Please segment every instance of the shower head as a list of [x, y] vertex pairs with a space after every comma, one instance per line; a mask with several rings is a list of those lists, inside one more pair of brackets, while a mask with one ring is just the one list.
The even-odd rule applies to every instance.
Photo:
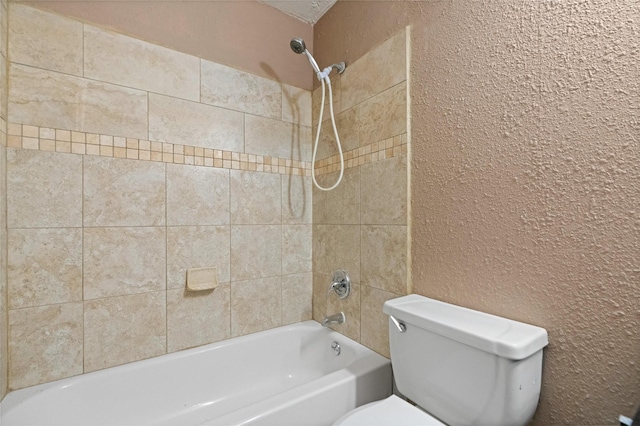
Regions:
[[305, 41], [301, 38], [293, 38], [290, 42], [290, 46], [293, 51], [298, 54], [303, 54], [306, 56], [315, 72], [320, 74], [320, 70], [315, 60], [306, 48]]
[[300, 38], [293, 38], [290, 42], [290, 46], [294, 53], [301, 54], [306, 51], [306, 46], [304, 40]]

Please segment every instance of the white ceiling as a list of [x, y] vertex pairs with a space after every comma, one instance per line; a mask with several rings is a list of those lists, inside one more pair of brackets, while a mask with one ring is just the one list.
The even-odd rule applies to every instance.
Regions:
[[336, 1], [337, 0], [258, 0], [260, 1], [282, 11], [283, 12], [313, 25], [321, 18], [323, 14], [327, 12]]

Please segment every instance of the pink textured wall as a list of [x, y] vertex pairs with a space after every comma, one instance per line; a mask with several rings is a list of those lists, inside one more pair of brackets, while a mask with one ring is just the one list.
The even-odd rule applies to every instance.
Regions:
[[309, 50], [313, 51], [313, 30], [312, 26], [266, 5], [253, 1], [100, 1], [34, 1], [25, 3], [112, 29], [118, 32], [209, 60], [244, 70], [288, 84], [311, 90], [313, 74], [306, 58], [291, 51], [289, 44], [292, 37], [303, 37]]
[[640, 123], [640, 51], [637, 46], [640, 11], [635, 0], [615, 1], [593, 0], [527, 2], [504, 0], [488, 2], [361, 2], [339, 1], [315, 27], [316, 55], [321, 63], [343, 59], [351, 62], [406, 24], [412, 24], [411, 74], [412, 118], [412, 281], [416, 293], [546, 327], [551, 345], [546, 349], [542, 395], [534, 424], [616, 424], [617, 414], [631, 415], [640, 401]]

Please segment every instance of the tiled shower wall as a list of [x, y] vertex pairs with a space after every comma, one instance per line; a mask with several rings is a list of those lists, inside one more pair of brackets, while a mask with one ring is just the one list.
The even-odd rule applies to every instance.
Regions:
[[8, 379], [7, 373], [8, 359], [7, 337], [8, 333], [7, 320], [7, 251], [6, 188], [6, 157], [7, 91], [7, 25], [8, 19], [7, 2], [3, 0], [0, 4], [0, 399], [5, 395]]
[[[408, 202], [408, 84], [407, 80], [408, 60], [407, 49], [409, 37], [408, 28], [389, 39], [346, 68], [345, 72], [332, 80], [337, 127], [345, 155], [346, 167], [342, 183], [334, 191], [326, 192], [313, 188], [313, 317], [320, 322], [325, 315], [345, 311], [346, 324], [333, 326], [336, 330], [389, 357], [387, 317], [382, 313], [382, 304], [387, 300], [408, 293], [409, 283]], [[338, 178], [339, 160], [326, 106], [319, 155], [322, 160], [317, 165], [318, 180], [325, 186], [331, 186]], [[343, 269], [349, 273], [353, 286], [352, 295], [340, 301], [334, 293], [327, 294], [333, 271]], [[321, 102], [321, 88], [313, 92], [313, 119], [316, 120]], [[317, 124], [314, 120], [314, 137]]]
[[[310, 176], [311, 94], [312, 93], [13, 2], [9, 11], [10, 84], [7, 133], [7, 167], [9, 388], [20, 388], [311, 318], [312, 284], [312, 216]], [[220, 285], [215, 290], [195, 293], [185, 291], [186, 268], [216, 266]]]

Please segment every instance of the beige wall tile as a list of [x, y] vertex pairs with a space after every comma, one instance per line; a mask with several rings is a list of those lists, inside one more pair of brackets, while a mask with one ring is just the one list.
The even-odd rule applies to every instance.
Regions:
[[311, 177], [305, 176], [283, 175], [282, 178], [282, 224], [311, 224], [312, 220], [312, 212], [313, 208], [312, 199]]
[[167, 164], [167, 225], [229, 225], [229, 170], [203, 167]]
[[265, 117], [281, 119], [281, 87], [280, 83], [226, 66], [205, 60], [201, 60], [201, 76], [202, 80], [201, 95], [201, 102], [220, 107], [259, 115]]
[[282, 227], [278, 225], [243, 225], [231, 227], [231, 281], [281, 275], [281, 237]]
[[[334, 74], [331, 79], [332, 93], [334, 114], [338, 114], [343, 111], [341, 100], [341, 77]], [[322, 87], [317, 87], [312, 93], [312, 124], [315, 128], [318, 122], [320, 112], [320, 108], [322, 104]], [[323, 122], [330, 119], [329, 96], [328, 88], [325, 84], [325, 98], [323, 116], [322, 118]]]
[[346, 270], [349, 274], [351, 281], [356, 283], [360, 282], [360, 225], [313, 225], [313, 272], [328, 275], [331, 277], [334, 271], [340, 269]]
[[270, 156], [305, 161], [311, 161], [311, 131], [310, 127], [298, 125], [277, 120], [251, 115], [245, 115], [245, 153], [254, 154], [264, 156]]
[[9, 285], [8, 299], [10, 308], [14, 309], [82, 300], [82, 231], [78, 228], [62, 228], [58, 229], [13, 229], [9, 231], [8, 246], [8, 281]]
[[386, 139], [407, 132], [407, 124], [406, 83], [401, 83], [367, 100], [356, 107], [357, 121], [359, 132], [359, 140], [361, 146], [366, 145]]
[[282, 275], [282, 324], [289, 324], [312, 319], [312, 295], [313, 291], [312, 284], [312, 272], [287, 275]]
[[288, 122], [298, 124], [309, 127], [313, 124], [311, 118], [312, 100], [311, 92], [306, 90], [285, 84], [282, 84], [282, 120]]
[[9, 113], [9, 121], [19, 123], [52, 128], [82, 131], [99, 134], [115, 135], [143, 139], [147, 139], [147, 96], [146, 92], [58, 73], [12, 64], [10, 68]]
[[362, 283], [366, 285], [397, 294], [405, 294], [407, 290], [407, 226], [378, 226], [362, 225]]
[[206, 148], [240, 152], [244, 152], [244, 115], [238, 112], [216, 107], [155, 94], [149, 94], [149, 138], [153, 141], [168, 142]]
[[166, 291], [155, 292], [92, 300], [84, 302], [84, 371], [88, 372], [164, 354], [166, 346]]
[[10, 371], [9, 383], [10, 389], [17, 389], [81, 374], [83, 370], [82, 356], [83, 352], [83, 321], [82, 317], [83, 309], [81, 302], [77, 302], [13, 310], [9, 314], [9, 333]]
[[388, 316], [383, 313], [383, 305], [385, 301], [399, 297], [398, 295], [374, 288], [363, 285], [361, 287], [361, 318], [363, 319], [361, 325], [361, 338], [360, 343], [372, 349], [385, 357], [390, 358], [389, 337]]
[[280, 277], [272, 277], [243, 281], [231, 282], [231, 333], [233, 337], [273, 328], [282, 325], [281, 316], [282, 290]]
[[9, 34], [9, 47], [12, 62], [79, 76], [83, 74], [83, 65], [82, 61], [83, 53], [83, 23], [17, 3], [12, 3], [10, 7]]
[[361, 165], [361, 218], [363, 224], [391, 224], [406, 225], [407, 221], [407, 158], [403, 156], [367, 164]]
[[118, 34], [85, 24], [84, 29], [84, 76], [88, 78], [191, 100], [199, 102], [200, 94], [200, 59], [183, 53], [123, 35]]
[[327, 274], [320, 274], [314, 271], [313, 274], [312, 303], [312, 309], [313, 319], [318, 322], [322, 322], [324, 316], [328, 315], [327, 306], [327, 302], [328, 290], [332, 280], [332, 276]]
[[282, 274], [291, 274], [312, 271], [312, 225], [287, 225], [282, 227]]
[[[336, 123], [336, 127], [340, 141], [343, 153], [356, 148], [360, 147], [359, 134], [359, 125], [357, 122], [356, 108], [351, 108], [336, 115], [335, 119]], [[339, 154], [338, 148], [333, 127], [330, 121], [323, 121], [316, 157], [316, 160], [322, 159]], [[315, 141], [317, 130], [317, 125], [312, 132], [313, 144]]]
[[108, 228], [84, 228], [84, 300], [113, 296], [117, 296], [163, 290], [166, 288], [165, 263], [166, 252], [165, 247], [166, 242], [165, 228], [153, 227], [128, 228], [124, 227], [112, 227]]
[[167, 227], [167, 288], [186, 288], [186, 272], [188, 268], [211, 267], [216, 267], [217, 269], [219, 283], [230, 282], [230, 226], [181, 226], [181, 227]]
[[30, 227], [77, 227], [82, 225], [82, 157], [77, 155], [45, 152], [33, 150], [7, 149], [7, 219], [9, 228]]
[[0, 54], [6, 58], [7, 58], [8, 54], [8, 11], [7, 9], [8, 5], [3, 1], [0, 2], [4, 4], [0, 10]]
[[156, 163], [103, 157], [84, 156], [84, 226], [152, 226], [165, 225], [165, 165]]
[[[406, 34], [404, 29], [347, 67], [341, 78], [342, 88], [342, 105], [345, 110], [401, 82], [406, 80], [407, 61], [406, 52]], [[370, 72], [375, 69], [375, 76]]]
[[281, 177], [277, 174], [231, 170], [230, 175], [230, 215], [232, 224], [280, 224], [282, 219], [281, 184]]
[[332, 293], [327, 296], [327, 315], [332, 315], [339, 312], [344, 312], [345, 316], [345, 323], [332, 325], [330, 327], [350, 338], [359, 342], [361, 333], [361, 313], [360, 300], [361, 286], [357, 284], [352, 283], [351, 292], [349, 296], [345, 299], [339, 299], [335, 293]]
[[183, 289], [176, 289], [167, 291], [167, 343], [168, 353], [188, 348], [215, 342], [231, 337], [230, 322], [230, 284], [224, 284], [211, 291], [195, 292], [189, 292]]
[[[313, 212], [314, 224], [360, 224], [360, 168], [351, 168], [345, 169], [342, 182], [333, 191], [323, 191], [313, 188]], [[315, 177], [322, 187], [329, 187], [335, 184], [339, 176], [338, 171]]]

